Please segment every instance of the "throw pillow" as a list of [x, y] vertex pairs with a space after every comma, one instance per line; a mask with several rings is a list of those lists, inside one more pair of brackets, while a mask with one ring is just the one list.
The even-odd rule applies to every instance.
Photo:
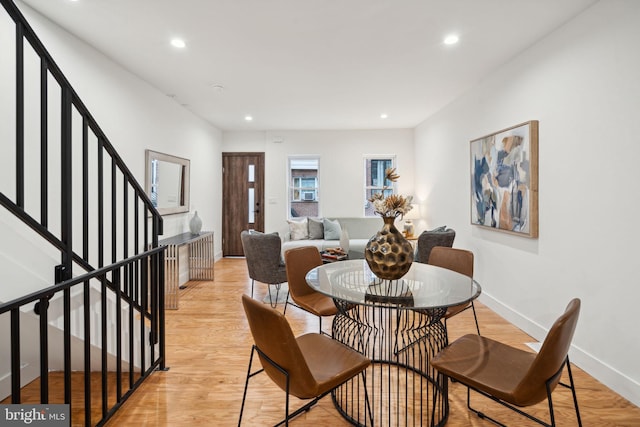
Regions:
[[320, 218], [308, 218], [308, 225], [309, 239], [320, 239], [320, 240], [324, 238], [324, 231], [323, 220]]
[[341, 228], [340, 223], [336, 220], [330, 220], [325, 218], [323, 221], [324, 233], [324, 240], [339, 240], [341, 236]]
[[308, 232], [307, 217], [302, 220], [288, 220], [290, 236], [291, 240], [301, 240], [308, 239]]
[[442, 232], [446, 231], [446, 224], [445, 226], [441, 226], [436, 228], [432, 230], [429, 231], [431, 232]]

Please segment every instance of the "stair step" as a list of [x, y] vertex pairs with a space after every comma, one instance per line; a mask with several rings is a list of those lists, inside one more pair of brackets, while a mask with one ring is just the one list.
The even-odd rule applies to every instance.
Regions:
[[[71, 425], [84, 425], [85, 413], [84, 372], [72, 372], [71, 377]], [[91, 425], [97, 424], [102, 418], [102, 380], [100, 372], [92, 372], [91, 377]], [[64, 372], [49, 372], [49, 403], [54, 404], [64, 403]], [[21, 404], [40, 404], [40, 379], [39, 377], [21, 389]], [[116, 384], [117, 374], [113, 372], [107, 372], [107, 407], [111, 408], [117, 403], [116, 392]], [[129, 389], [129, 372], [122, 372], [122, 386], [123, 392]], [[0, 404], [11, 404], [11, 396], [0, 402]], [[140, 378], [140, 371], [135, 371], [134, 376], [134, 381]]]

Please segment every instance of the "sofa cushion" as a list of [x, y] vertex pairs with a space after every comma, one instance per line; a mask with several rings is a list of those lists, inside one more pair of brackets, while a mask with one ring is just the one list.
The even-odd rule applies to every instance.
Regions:
[[309, 238], [309, 233], [308, 228], [307, 217], [302, 220], [288, 220], [290, 237], [291, 240], [304, 240]]
[[325, 218], [323, 221], [324, 231], [324, 240], [340, 240], [341, 236], [341, 228], [340, 224], [338, 220], [330, 220]]
[[308, 217], [308, 225], [309, 239], [324, 239], [324, 232], [323, 219], [319, 218], [314, 218]]

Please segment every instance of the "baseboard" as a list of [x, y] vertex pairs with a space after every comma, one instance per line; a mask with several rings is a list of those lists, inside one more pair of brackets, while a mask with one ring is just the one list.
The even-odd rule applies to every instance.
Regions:
[[[571, 362], [586, 372], [597, 380], [635, 405], [640, 407], [640, 384], [582, 349], [574, 344], [572, 344], [569, 355]], [[484, 291], [478, 300], [505, 319], [536, 339], [542, 341], [549, 330], [523, 316], [489, 294]], [[579, 392], [579, 383], [577, 386]]]

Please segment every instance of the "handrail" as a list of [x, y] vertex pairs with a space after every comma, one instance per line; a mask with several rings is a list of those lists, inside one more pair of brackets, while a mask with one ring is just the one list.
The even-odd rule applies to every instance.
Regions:
[[[131, 263], [164, 252], [167, 246], [159, 246], [143, 253], [133, 256], [115, 263], [108, 266], [93, 270], [82, 275], [64, 281], [32, 293], [23, 296], [6, 303], [0, 303], [0, 315], [13, 309], [21, 307], [30, 303], [35, 302], [52, 294], [58, 292], [71, 288], [73, 286], [91, 279], [97, 278], [115, 269], [120, 268]], [[111, 290], [115, 290], [112, 284], [110, 284]]]

